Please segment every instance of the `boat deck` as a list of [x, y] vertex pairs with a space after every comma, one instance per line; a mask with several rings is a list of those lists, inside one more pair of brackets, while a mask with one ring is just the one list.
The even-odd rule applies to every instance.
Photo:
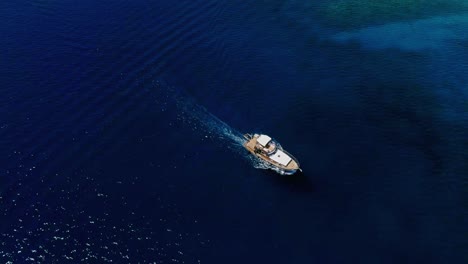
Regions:
[[291, 158], [291, 161], [285, 166], [282, 165], [277, 163], [269, 158], [268, 156], [255, 153], [255, 147], [257, 143], [257, 139], [255, 137], [250, 140], [244, 145], [251, 153], [267, 161], [268, 162], [272, 163], [281, 168], [288, 170], [292, 170], [299, 169], [299, 165], [296, 161], [294, 157], [290, 154], [286, 152]]

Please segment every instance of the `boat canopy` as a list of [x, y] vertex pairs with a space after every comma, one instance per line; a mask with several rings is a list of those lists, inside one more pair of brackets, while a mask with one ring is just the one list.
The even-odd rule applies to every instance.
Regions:
[[271, 141], [271, 137], [270, 137], [266, 135], [261, 135], [257, 138], [257, 142], [264, 147]]
[[271, 159], [280, 164], [284, 166], [287, 166], [292, 159], [292, 158], [287, 155], [287, 154], [280, 150], [277, 150], [275, 153], [269, 156], [270, 158]]

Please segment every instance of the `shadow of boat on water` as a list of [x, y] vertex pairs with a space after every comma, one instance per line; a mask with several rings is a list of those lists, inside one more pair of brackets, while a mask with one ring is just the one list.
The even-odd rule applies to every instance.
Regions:
[[305, 173], [301, 172], [297, 172], [292, 175], [281, 175], [271, 170], [265, 171], [266, 175], [271, 178], [273, 183], [284, 188], [286, 188], [290, 191], [300, 193], [312, 193], [315, 189], [314, 185], [310, 179]]

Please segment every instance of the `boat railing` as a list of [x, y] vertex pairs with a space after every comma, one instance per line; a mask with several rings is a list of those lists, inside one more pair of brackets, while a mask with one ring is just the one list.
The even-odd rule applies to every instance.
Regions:
[[283, 152], [288, 155], [291, 159], [295, 161], [298, 166], [299, 167], [300, 167], [300, 163], [299, 162], [293, 155], [286, 151], [287, 150], [282, 149]]
[[253, 135], [247, 133], [243, 135], [246, 140], [251, 140], [253, 137]]

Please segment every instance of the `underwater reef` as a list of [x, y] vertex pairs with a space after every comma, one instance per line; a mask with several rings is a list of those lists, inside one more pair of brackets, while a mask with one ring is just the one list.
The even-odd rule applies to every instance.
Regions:
[[451, 14], [456, 14], [468, 12], [468, 1], [464, 0], [335, 0], [333, 1], [327, 1], [322, 5], [320, 15], [325, 21], [325, 23], [335, 27], [346, 28], [352, 28], [391, 22], [425, 18], [431, 16]]
[[340, 32], [334, 35], [331, 39], [341, 43], [355, 42], [360, 43], [363, 47], [377, 50], [382, 49], [398, 49], [403, 51], [418, 52], [422, 52], [430, 50], [438, 50], [442, 51], [452, 48], [459, 47], [464, 49], [463, 45], [468, 42], [468, 14], [462, 15], [436, 16], [418, 20], [413, 20], [410, 22], [396, 22], [362, 28], [355, 30]]

